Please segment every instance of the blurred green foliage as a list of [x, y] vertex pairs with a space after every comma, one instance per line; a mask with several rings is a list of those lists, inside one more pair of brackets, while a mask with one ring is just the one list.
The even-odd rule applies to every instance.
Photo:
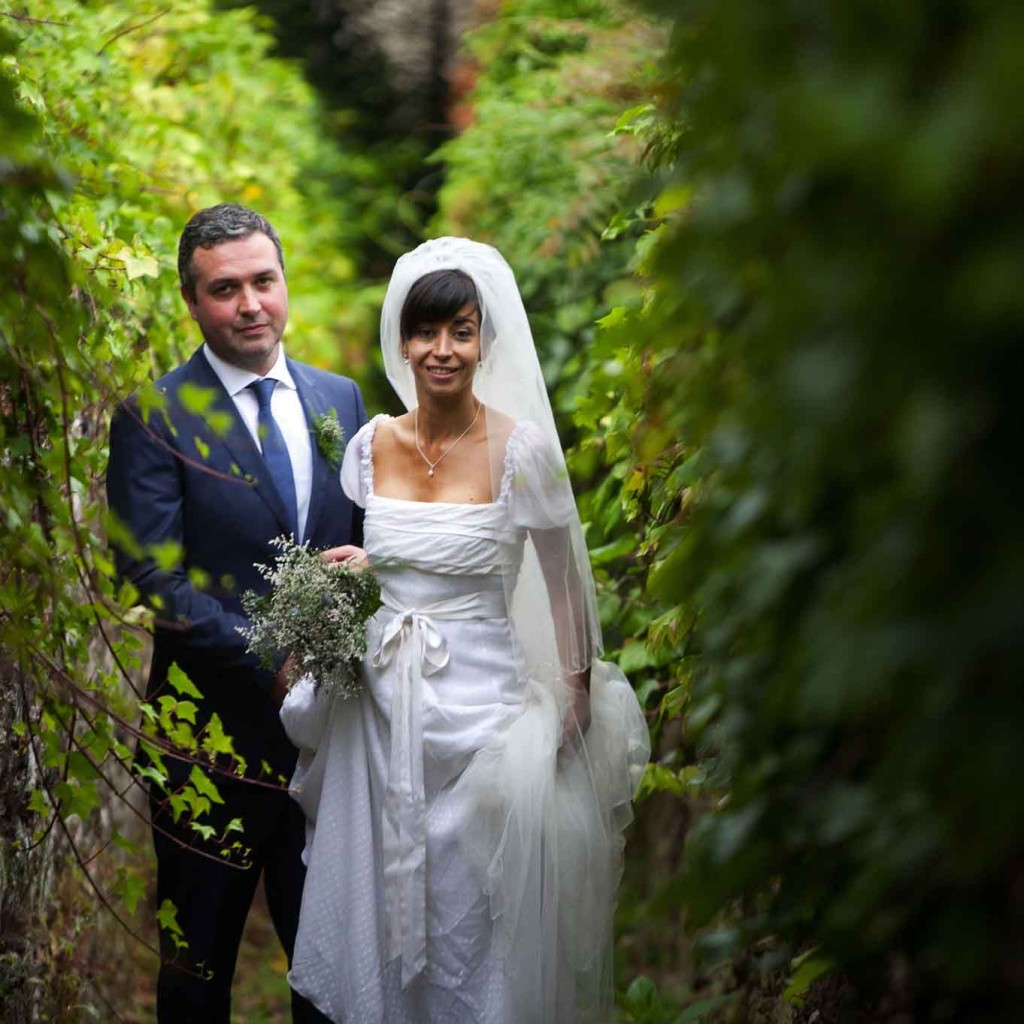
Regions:
[[[1024, 316], [1024, 222], [1018, 195], [1024, 167], [1024, 12], [1017, 3], [693, 2], [660, 6], [676, 26], [657, 109], [635, 109], [623, 129], [639, 131], [660, 184], [650, 210], [661, 221], [637, 249], [648, 289], [639, 307], [616, 310], [591, 354], [602, 370], [584, 413], [606, 452], [615, 444], [627, 511], [640, 512], [641, 549], [655, 548], [646, 592], [666, 605], [662, 634], [647, 633], [652, 652], [699, 622], [679, 654], [696, 656], [695, 671], [676, 700], [688, 744], [699, 744], [715, 805], [689, 838], [677, 894], [710, 954], [737, 953], [760, 939], [791, 953], [817, 943], [820, 961], [858, 978], [866, 998], [899, 982], [915, 1020], [1016, 1020], [1024, 977], [1020, 885], [1024, 808], [1011, 783], [1024, 771], [1022, 665], [1024, 554], [1018, 523], [1023, 480], [1016, 459], [1016, 359]], [[652, 786], [672, 790], [687, 758], [664, 756]]]
[[[394, 45], [385, 48], [365, 22], [375, 23], [374, 12], [354, 0], [214, 0], [218, 9], [258, 8], [274, 38], [273, 55], [298, 62], [323, 107], [322, 134], [344, 158], [316, 164], [309, 169], [345, 204], [345, 219], [334, 226], [345, 252], [355, 254], [361, 278], [386, 281], [396, 257], [417, 243], [423, 224], [434, 208], [434, 197], [442, 172], [423, 163], [432, 150], [452, 132], [448, 124], [449, 91], [445, 76], [450, 53], [448, 4], [412, 5], [407, 13], [414, 27], [395, 19], [401, 5], [395, 4], [378, 19], [417, 51], [412, 56], [413, 74], [407, 60], [396, 60]], [[376, 324], [372, 324], [371, 341], [375, 341]], [[430, 55], [427, 71], [423, 51]], [[380, 295], [371, 300], [379, 308]]]

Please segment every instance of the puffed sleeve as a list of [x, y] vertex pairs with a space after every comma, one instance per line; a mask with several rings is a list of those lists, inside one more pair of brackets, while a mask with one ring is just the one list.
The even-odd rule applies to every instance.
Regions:
[[341, 487], [345, 494], [360, 508], [365, 508], [369, 491], [372, 470], [371, 457], [371, 441], [378, 417], [376, 417], [361, 428], [349, 442], [346, 448], [340, 475]]
[[560, 451], [553, 448], [537, 425], [529, 420], [517, 424], [509, 438], [506, 457], [509, 461], [505, 475], [508, 487], [507, 499], [511, 519], [514, 525], [533, 530], [543, 530], [569, 525], [575, 518], [575, 504], [565, 464]]

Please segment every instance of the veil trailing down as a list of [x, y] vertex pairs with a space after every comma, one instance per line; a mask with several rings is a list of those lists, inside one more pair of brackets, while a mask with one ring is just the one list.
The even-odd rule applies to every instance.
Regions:
[[[350, 441], [342, 471], [343, 488], [365, 510], [366, 553], [380, 576], [384, 606], [369, 624], [366, 692], [356, 700], [332, 702], [305, 680], [292, 690], [281, 715], [301, 754], [292, 790], [307, 814], [307, 878], [291, 983], [333, 1019], [383, 1022], [468, 1021], [496, 1024], [550, 1024], [610, 1020], [612, 919], [632, 796], [650, 752], [646, 724], [628, 681], [604, 660], [593, 581], [584, 538], [525, 310], [510, 267], [493, 247], [463, 239], [441, 237], [398, 259], [381, 312], [381, 341], [387, 377], [412, 416], [416, 474], [453, 476], [476, 463], [490, 468], [490, 501], [409, 500], [381, 494], [386, 465], [374, 462], [387, 438], [402, 438], [399, 421], [379, 416]], [[408, 325], [402, 321], [413, 286], [435, 271], [460, 271], [472, 281], [479, 332], [465, 426], [432, 461], [421, 448], [418, 416], [436, 402], [408, 354]]]

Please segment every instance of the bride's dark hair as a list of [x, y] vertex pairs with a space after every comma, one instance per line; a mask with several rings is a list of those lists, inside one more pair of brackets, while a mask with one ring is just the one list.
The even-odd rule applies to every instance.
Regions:
[[440, 269], [426, 274], [415, 281], [409, 291], [400, 313], [400, 336], [403, 341], [408, 340], [419, 325], [444, 322], [450, 320], [468, 303], [472, 303], [482, 317], [482, 311], [474, 282], [468, 274], [458, 269]]

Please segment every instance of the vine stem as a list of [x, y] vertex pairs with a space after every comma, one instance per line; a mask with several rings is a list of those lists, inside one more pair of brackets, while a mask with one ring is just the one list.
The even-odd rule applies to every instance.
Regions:
[[[55, 332], [55, 326], [42, 310], [37, 310], [47, 324], [54, 347], [55, 362], [61, 402], [61, 418], [63, 441], [64, 486], [75, 546], [78, 557], [74, 564], [79, 581], [86, 593], [92, 598], [96, 589], [83, 568], [87, 567], [92, 575], [96, 573], [95, 565], [90, 564], [80, 536], [80, 525], [75, 515], [74, 500], [71, 484], [72, 480], [70, 422], [67, 400], [67, 389], [64, 374], [64, 362]], [[110, 654], [123, 678], [138, 698], [142, 699], [142, 694], [123, 665], [105, 629], [94, 603], [90, 599], [90, 611], [106, 648]]]
[[118, 39], [130, 33], [148, 25], [163, 17], [172, 9], [168, 7], [159, 11], [151, 17], [135, 24], [124, 27], [106, 40], [97, 52], [97, 56], [102, 54], [105, 49]]
[[[144, 948], [155, 955], [163, 962], [166, 962], [162, 953], [129, 925], [98, 884], [84, 861], [65, 821], [61, 815], [59, 801], [53, 792], [37, 747], [38, 739], [30, 726], [28, 732], [32, 754], [40, 771], [40, 775], [47, 798], [55, 812], [55, 818], [79, 869], [90, 888], [103, 907], [122, 928], [128, 934]], [[28, 696], [25, 690], [23, 680], [19, 672], [18, 684], [24, 706], [28, 707]], [[201, 974], [180, 965], [176, 965], [182, 970], [196, 977], [202, 977]]]
[[279, 783], [239, 775], [225, 768], [187, 753], [167, 740], [151, 736], [108, 707], [94, 695], [80, 685], [62, 666], [55, 662], [44, 652], [35, 647], [29, 647], [30, 652], [65, 683], [76, 697], [85, 701], [120, 725], [136, 739], [150, 744], [164, 755], [186, 763], [195, 765], [231, 780], [280, 792], [286, 791], [288, 787]]
[[[180, 847], [202, 857], [238, 870], [247, 870], [252, 865], [243, 863], [235, 863], [222, 857], [211, 854], [186, 842], [156, 823], [153, 818], [142, 813], [130, 801], [125, 800], [126, 805], [138, 819]], [[88, 762], [95, 773], [119, 798], [124, 799], [115, 782], [106, 776], [102, 770], [102, 765], [97, 762], [75, 734], [69, 725], [65, 724], [52, 706], [49, 709], [66, 733], [69, 740]], [[118, 764], [130, 774], [136, 787], [143, 788], [122, 758], [115, 753], [111, 752]], [[101, 848], [85, 858], [85, 863], [91, 863], [109, 844], [109, 840]], [[82, 711], [83, 716], [92, 726], [92, 720]]]
[[130, 401], [129, 401], [121, 403], [121, 409], [127, 414], [146, 432], [150, 439], [161, 446], [180, 462], [198, 471], [203, 472], [217, 479], [239, 485], [253, 487], [252, 483], [245, 479], [216, 469], [199, 460], [191, 458], [175, 448], [150, 426], [138, 413]]
[[6, 17], [16, 21], [29, 24], [48, 25], [63, 27], [70, 27], [71, 23], [49, 19], [36, 18], [9, 12], [0, 12], [0, 16]]

